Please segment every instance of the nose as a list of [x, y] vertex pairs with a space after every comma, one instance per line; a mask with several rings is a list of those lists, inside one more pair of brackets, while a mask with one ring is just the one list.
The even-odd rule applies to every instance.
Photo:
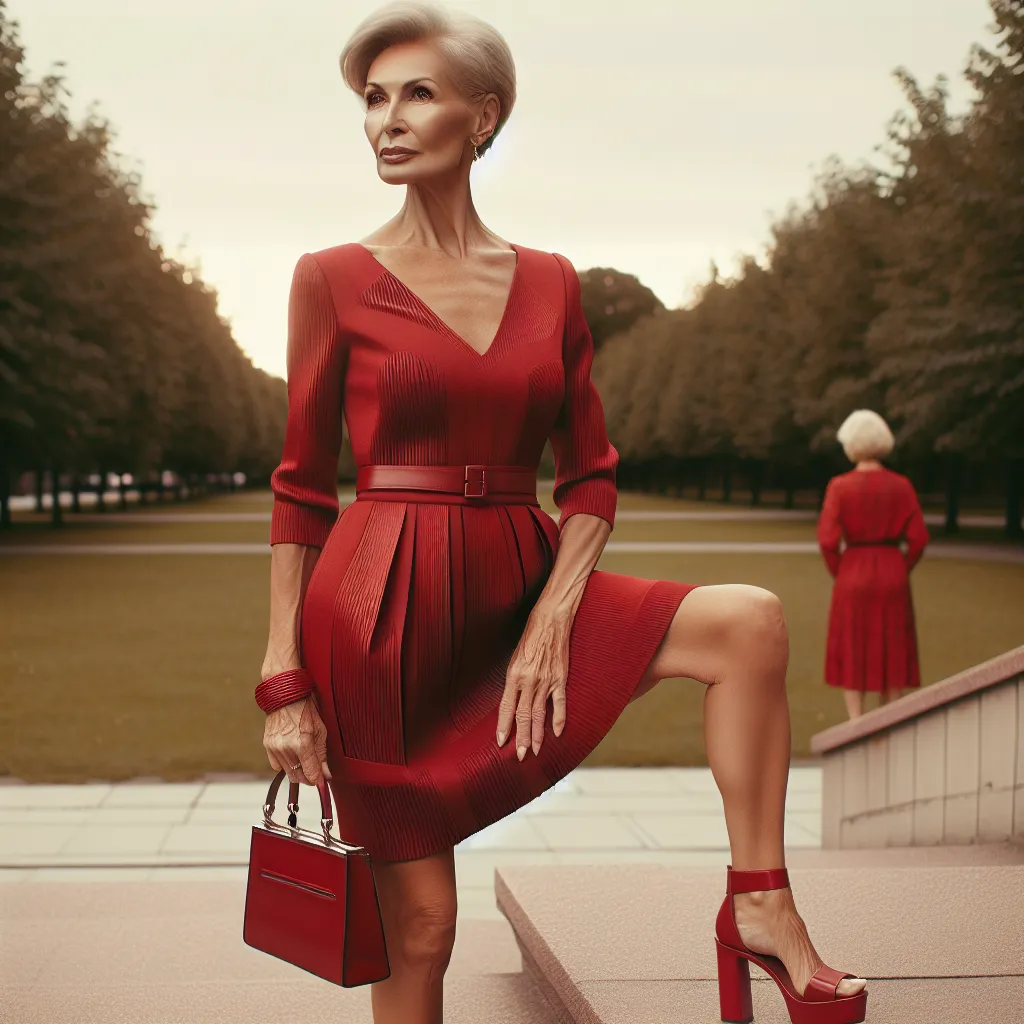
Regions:
[[400, 119], [398, 115], [397, 103], [393, 102], [388, 108], [382, 126], [382, 135], [385, 141], [402, 134], [404, 130], [400, 123]]

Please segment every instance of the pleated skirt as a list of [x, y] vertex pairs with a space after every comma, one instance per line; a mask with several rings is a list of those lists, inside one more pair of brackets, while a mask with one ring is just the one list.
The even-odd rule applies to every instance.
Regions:
[[826, 682], [833, 686], [868, 692], [916, 687], [921, 685], [915, 619], [911, 593], [903, 556], [897, 548], [849, 548], [842, 557], [831, 600], [826, 655]]
[[500, 749], [496, 742], [497, 713], [509, 662], [555, 560], [559, 527], [541, 508], [529, 505], [481, 505], [361, 498], [345, 508], [324, 546], [306, 590], [299, 626], [303, 661], [316, 682], [316, 696], [328, 733], [328, 758], [341, 838], [364, 847], [377, 860], [410, 860], [440, 852], [525, 805], [579, 765], [608, 732], [632, 696], [690, 585], [592, 571], [572, 625], [569, 657], [566, 724], [560, 737], [553, 736], [549, 715], [541, 751], [518, 762], [514, 734]]

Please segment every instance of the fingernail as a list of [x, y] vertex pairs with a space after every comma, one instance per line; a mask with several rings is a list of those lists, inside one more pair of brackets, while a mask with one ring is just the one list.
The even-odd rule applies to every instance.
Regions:
[[539, 754], [540, 744], [535, 742], [532, 746], [532, 749], [535, 756]]
[[519, 746], [517, 749], [517, 756], [519, 761], [522, 761], [524, 758], [527, 750], [527, 746]]
[[506, 732], [499, 730], [496, 737], [498, 746], [502, 746], [504, 744], [506, 737]]

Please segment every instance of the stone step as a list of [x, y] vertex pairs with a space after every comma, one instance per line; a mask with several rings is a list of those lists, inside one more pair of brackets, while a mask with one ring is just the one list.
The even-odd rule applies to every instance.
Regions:
[[[15, 1024], [272, 1024], [293, 1020], [308, 1024], [372, 1024], [369, 988], [341, 989], [244, 945], [241, 935], [245, 883], [231, 882], [24, 882], [0, 886], [0, 1022]], [[445, 991], [445, 1024], [553, 1024], [557, 1020], [530, 978], [522, 973], [519, 950], [507, 921], [461, 921]]]
[[[799, 908], [824, 960], [840, 968], [857, 971], [869, 979], [869, 1020], [874, 1024], [913, 1024], [936, 1021], [1005, 1024], [1024, 1003], [1024, 866], [1020, 852], [1006, 846], [993, 851], [975, 847], [961, 850], [877, 851], [872, 859], [855, 850], [853, 858], [806, 852], [789, 858]], [[713, 928], [726, 883], [723, 870], [633, 864], [498, 868], [496, 883], [498, 905], [513, 927], [525, 967], [563, 1024], [678, 1024], [719, 1020]], [[772, 983], [757, 971], [754, 1000], [758, 1024], [788, 1020], [783, 1001]]]

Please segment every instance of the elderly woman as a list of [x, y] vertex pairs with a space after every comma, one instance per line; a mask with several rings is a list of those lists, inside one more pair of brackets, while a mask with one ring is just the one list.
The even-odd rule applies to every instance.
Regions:
[[913, 485], [908, 479], [885, 468], [880, 461], [893, 450], [894, 438], [883, 418], [870, 410], [857, 410], [846, 419], [836, 435], [854, 469], [830, 480], [818, 525], [818, 541], [828, 568], [835, 580], [830, 612], [826, 659], [826, 682], [843, 689], [849, 718], [861, 716], [865, 691], [879, 692], [880, 704], [899, 697], [904, 688], [919, 686], [920, 680], [913, 607], [908, 575], [924, 553], [929, 536]]
[[[582, 762], [630, 703], [666, 677], [688, 677], [706, 684], [705, 725], [708, 758], [724, 802], [733, 861], [717, 933], [723, 1017], [750, 1020], [749, 962], [772, 970], [788, 1004], [801, 1021], [863, 1021], [866, 982], [822, 965], [796, 911], [785, 868], [783, 827], [790, 747], [786, 682], [788, 639], [780, 602], [767, 591], [740, 585], [699, 587], [595, 570], [615, 518], [617, 453], [607, 439], [601, 403], [590, 378], [593, 344], [581, 307], [579, 278], [566, 258], [507, 242], [483, 225], [470, 195], [470, 168], [490, 149], [513, 109], [516, 73], [507, 45], [493, 27], [419, 3], [379, 10], [358, 28], [341, 56], [343, 79], [364, 102], [366, 136], [381, 180], [406, 189], [397, 215], [365, 239], [300, 257], [291, 286], [288, 345], [289, 412], [283, 457], [273, 476], [270, 638], [258, 691], [270, 764], [296, 782], [331, 781], [343, 838], [367, 847], [374, 866], [392, 973], [371, 990], [376, 1024], [436, 1024], [442, 1020], [442, 981], [452, 949], [456, 917], [455, 844], [533, 800]], [[344, 413], [358, 469], [356, 500], [338, 516], [336, 473]], [[548, 437], [556, 457], [558, 524], [537, 505], [536, 470]]]

